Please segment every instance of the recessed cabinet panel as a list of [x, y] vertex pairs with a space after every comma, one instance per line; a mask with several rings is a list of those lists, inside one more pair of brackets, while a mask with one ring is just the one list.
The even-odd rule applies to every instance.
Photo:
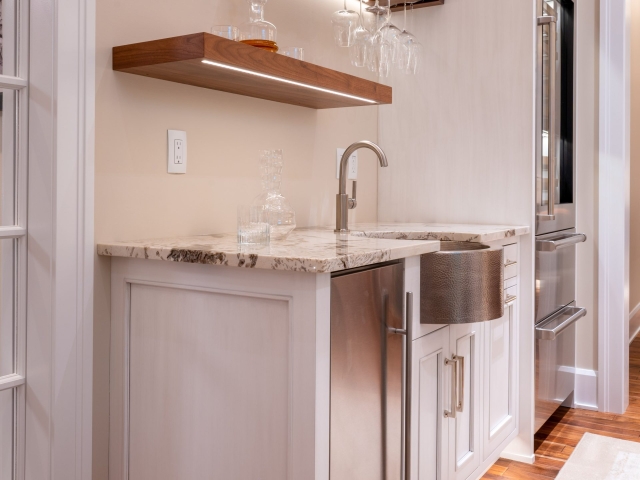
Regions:
[[484, 395], [485, 409], [484, 430], [485, 458], [499, 446], [516, 428], [515, 401], [516, 384], [515, 357], [514, 341], [515, 337], [515, 302], [505, 307], [505, 315], [501, 318], [487, 323], [485, 327], [485, 347], [484, 354], [485, 370], [484, 375], [485, 390]]
[[451, 388], [447, 378], [450, 374], [451, 367], [445, 365], [445, 359], [450, 357], [449, 352], [449, 328], [444, 328], [413, 342], [412, 388], [412, 411], [413, 425], [418, 426], [411, 431], [411, 479], [424, 480], [446, 480], [448, 476], [447, 462], [442, 460], [447, 458], [448, 421], [444, 416], [444, 410], [448, 408], [449, 396], [446, 392]]
[[457, 364], [457, 378], [452, 376], [452, 381], [457, 381], [456, 396], [456, 418], [452, 420], [450, 438], [450, 453], [453, 457], [451, 464], [455, 466], [455, 472], [451, 475], [452, 479], [465, 480], [480, 464], [480, 421], [479, 411], [480, 359], [479, 350], [481, 334], [483, 323], [474, 324], [450, 325], [451, 351]]
[[289, 478], [290, 391], [289, 342], [289, 302], [247, 295], [235, 295], [141, 285], [131, 285], [129, 391], [129, 480], [219, 479], [246, 479], [283, 480]]
[[500, 319], [488, 323], [488, 336], [487, 338], [489, 350], [487, 358], [489, 361], [489, 388], [488, 392], [489, 416], [489, 425], [491, 432], [499, 427], [510, 414], [509, 395], [508, 395], [510, 380], [509, 370], [510, 340], [510, 315], [508, 310], [506, 315]]

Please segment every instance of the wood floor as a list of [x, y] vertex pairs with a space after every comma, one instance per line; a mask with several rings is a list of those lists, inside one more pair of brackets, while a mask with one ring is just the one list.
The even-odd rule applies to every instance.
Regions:
[[585, 410], [560, 408], [535, 436], [536, 459], [533, 465], [525, 464], [502, 459], [498, 460], [482, 478], [487, 479], [512, 479], [545, 480], [555, 477], [573, 451], [585, 432], [608, 436], [640, 443], [640, 335], [630, 346], [630, 406], [624, 415], [607, 414]]

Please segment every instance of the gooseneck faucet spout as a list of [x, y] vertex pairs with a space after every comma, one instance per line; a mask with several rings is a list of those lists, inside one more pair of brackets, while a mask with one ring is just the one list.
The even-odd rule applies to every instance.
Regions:
[[349, 198], [346, 192], [347, 174], [347, 167], [350, 156], [356, 151], [362, 148], [366, 148], [372, 150], [377, 156], [381, 167], [387, 167], [388, 163], [386, 155], [379, 146], [369, 141], [361, 141], [353, 144], [346, 149], [341, 159], [340, 166], [339, 189], [336, 200], [336, 233], [348, 233], [348, 209], [355, 209], [357, 205], [356, 196], [356, 181], [353, 182], [353, 198]]

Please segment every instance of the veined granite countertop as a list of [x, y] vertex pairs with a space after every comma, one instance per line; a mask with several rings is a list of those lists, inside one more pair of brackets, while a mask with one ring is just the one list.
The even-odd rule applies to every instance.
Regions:
[[409, 240], [430, 240], [453, 241], [488, 242], [526, 234], [530, 233], [530, 227], [524, 226], [492, 225], [417, 223], [392, 223], [360, 223], [350, 226], [351, 235], [371, 238]]
[[98, 255], [124, 257], [248, 268], [254, 268], [321, 273], [338, 271], [438, 251], [440, 241], [414, 241], [379, 239], [343, 234], [338, 235], [328, 228], [295, 230], [285, 239], [280, 241], [272, 240], [270, 246], [262, 247], [238, 247], [236, 234], [220, 234], [125, 242], [115, 242], [98, 245]]
[[468, 225], [405, 223], [363, 223], [350, 226], [350, 234], [335, 235], [332, 227], [306, 228], [294, 230], [285, 240], [273, 241], [269, 247], [238, 247], [235, 234], [219, 234], [124, 242], [115, 242], [97, 245], [99, 255], [215, 265], [321, 273], [337, 271], [439, 251], [439, 240], [448, 241], [488, 242], [530, 233], [530, 227], [523, 226]]

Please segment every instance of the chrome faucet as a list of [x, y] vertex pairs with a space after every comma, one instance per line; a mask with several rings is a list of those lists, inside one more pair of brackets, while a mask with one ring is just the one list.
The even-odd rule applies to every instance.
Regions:
[[347, 172], [347, 166], [349, 158], [356, 150], [363, 148], [367, 148], [373, 151], [377, 156], [381, 167], [388, 167], [387, 157], [379, 146], [369, 141], [361, 141], [353, 144], [346, 149], [341, 159], [340, 166], [339, 189], [336, 200], [336, 233], [348, 233], [348, 209], [355, 209], [357, 205], [356, 194], [356, 186], [357, 182], [353, 180], [353, 189], [352, 193], [353, 197], [350, 199], [346, 192]]

